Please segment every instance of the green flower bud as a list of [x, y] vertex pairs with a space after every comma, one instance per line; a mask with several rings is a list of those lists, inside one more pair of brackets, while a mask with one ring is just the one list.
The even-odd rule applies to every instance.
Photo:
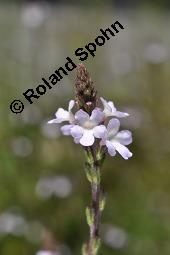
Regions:
[[94, 214], [92, 209], [88, 207], [86, 209], [86, 214], [87, 222], [89, 226], [92, 226], [94, 222]]
[[100, 211], [103, 211], [105, 207], [106, 202], [106, 198], [103, 194], [102, 196], [101, 194], [99, 204]]

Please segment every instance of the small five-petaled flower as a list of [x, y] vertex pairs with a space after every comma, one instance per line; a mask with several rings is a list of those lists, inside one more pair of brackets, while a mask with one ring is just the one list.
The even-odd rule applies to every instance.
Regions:
[[87, 147], [93, 145], [96, 139], [100, 139], [100, 146], [106, 146], [108, 153], [112, 156], [116, 156], [116, 151], [120, 153], [121, 156], [125, 159], [132, 157], [132, 153], [130, 151], [125, 145], [129, 145], [132, 141], [132, 136], [131, 132], [127, 130], [119, 131], [120, 126], [120, 122], [118, 118], [122, 118], [130, 115], [127, 113], [121, 112], [116, 109], [112, 101], [107, 102], [106, 100], [101, 97], [100, 99], [103, 105], [103, 109], [97, 107], [92, 111], [91, 115], [81, 109], [74, 114], [72, 110], [75, 104], [75, 100], [71, 100], [69, 103], [68, 111], [63, 109], [64, 108], [59, 108], [55, 114], [56, 118], [47, 122], [51, 124], [55, 123], [58, 124], [66, 121], [70, 124], [65, 125], [61, 127], [61, 132], [65, 135], [69, 135], [73, 137], [75, 143], [79, 143], [83, 146]]

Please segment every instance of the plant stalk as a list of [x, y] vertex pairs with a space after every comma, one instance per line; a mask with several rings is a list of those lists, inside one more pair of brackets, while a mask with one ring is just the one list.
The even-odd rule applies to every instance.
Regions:
[[[92, 197], [92, 210], [94, 214], [94, 219], [93, 223], [90, 227], [90, 232], [89, 249], [89, 254], [87, 255], [95, 255], [98, 254], [94, 251], [93, 250], [94, 241], [100, 240], [99, 239], [99, 233], [100, 221], [101, 213], [99, 208], [100, 198], [100, 182], [97, 183], [92, 181], [91, 185]], [[92, 172], [93, 170], [96, 175], [100, 175], [100, 170], [99, 166], [92, 165]]]
[[99, 232], [100, 226], [101, 213], [104, 208], [105, 200], [101, 191], [100, 176], [101, 178], [101, 165], [103, 160], [102, 159], [101, 154], [98, 158], [96, 154], [97, 153], [94, 153], [92, 148], [88, 148], [86, 152], [86, 172], [87, 178], [89, 181], [91, 185], [91, 191], [92, 199], [91, 206], [86, 208], [86, 212], [87, 222], [89, 226], [90, 230], [90, 235], [89, 240], [87, 244], [83, 245], [83, 255], [97, 255], [100, 245], [100, 236]]

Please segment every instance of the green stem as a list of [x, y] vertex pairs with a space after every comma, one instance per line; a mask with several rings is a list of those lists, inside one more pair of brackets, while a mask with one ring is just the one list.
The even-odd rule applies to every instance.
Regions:
[[[93, 223], [90, 227], [90, 232], [89, 249], [89, 255], [96, 255], [98, 249], [92, 246], [96, 246], [97, 245], [93, 243], [99, 240], [99, 230], [100, 220], [101, 214], [99, 206], [100, 200], [100, 181], [96, 181], [95, 179], [98, 179], [98, 177], [93, 179], [95, 180], [91, 182], [92, 197], [92, 211], [94, 215], [94, 218]], [[100, 176], [100, 168], [97, 166], [93, 165], [92, 168], [92, 170], [96, 176]]]
[[100, 245], [100, 240], [99, 231], [100, 225], [101, 213], [104, 208], [104, 204], [105, 200], [101, 192], [100, 180], [101, 172], [101, 164], [103, 160], [103, 159], [100, 154], [96, 155], [95, 154], [91, 148], [90, 149], [88, 148], [86, 152], [86, 161], [87, 159], [86, 166], [86, 174], [91, 186], [92, 201], [91, 206], [86, 208], [86, 212], [87, 222], [89, 226], [90, 230], [90, 235], [89, 240], [87, 244], [83, 246], [83, 255], [97, 255]]

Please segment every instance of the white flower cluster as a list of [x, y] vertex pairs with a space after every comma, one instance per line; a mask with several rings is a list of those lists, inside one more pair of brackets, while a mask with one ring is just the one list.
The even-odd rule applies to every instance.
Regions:
[[72, 110], [75, 104], [74, 99], [69, 102], [68, 112], [62, 108], [59, 108], [55, 114], [56, 118], [47, 122], [50, 124], [57, 123], [61, 123], [65, 121], [69, 121], [69, 124], [62, 126], [61, 130], [64, 135], [71, 135], [74, 139], [75, 143], [79, 143], [84, 146], [91, 146], [95, 143], [95, 138], [101, 139], [100, 144], [102, 146], [106, 146], [109, 154], [112, 156], [116, 156], [116, 151], [120, 153], [121, 156], [125, 159], [132, 157], [132, 153], [129, 150], [125, 145], [129, 145], [132, 141], [132, 136], [131, 132], [127, 130], [119, 131], [120, 125], [120, 121], [117, 119], [129, 116], [128, 113], [121, 112], [116, 109], [112, 101], [107, 102], [104, 98], [100, 98], [103, 105], [104, 109], [99, 108], [97, 107], [92, 111], [91, 115], [81, 109], [74, 114], [73, 114]]
[[50, 251], [45, 250], [43, 251], [44, 250], [40, 251], [37, 253], [35, 254], [38, 255], [59, 255], [59, 253], [57, 253]]

